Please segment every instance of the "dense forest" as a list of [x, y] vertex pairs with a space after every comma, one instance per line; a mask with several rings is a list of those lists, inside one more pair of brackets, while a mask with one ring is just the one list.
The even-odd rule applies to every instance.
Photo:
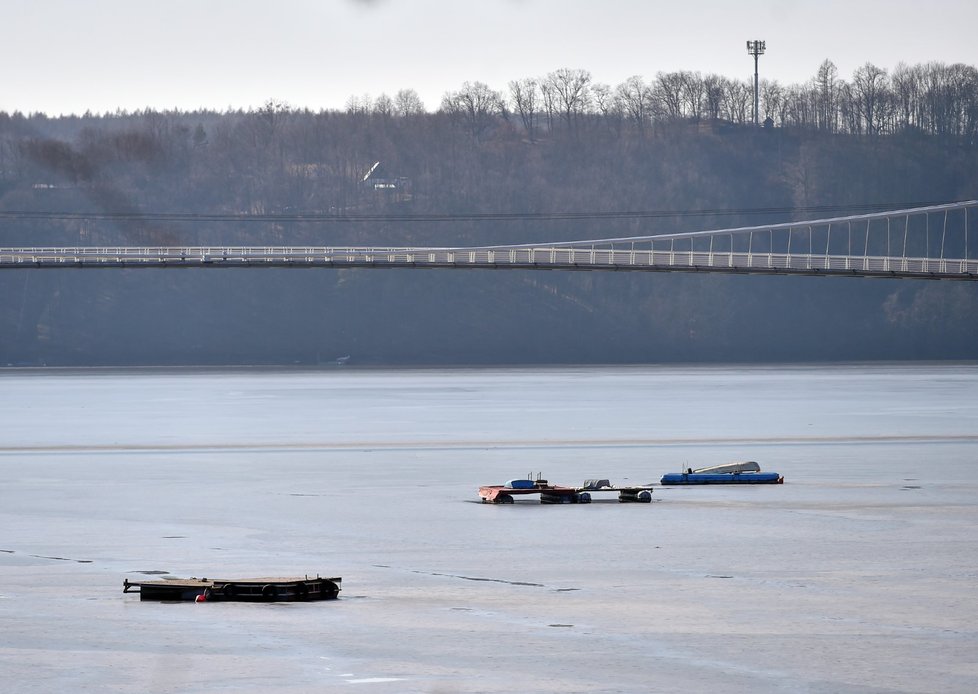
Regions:
[[[790, 86], [761, 82], [759, 126], [753, 126], [753, 85], [714, 75], [682, 72], [630, 78], [616, 87], [595, 83], [585, 69], [562, 69], [538, 78], [515, 79], [503, 90], [468, 81], [428, 111], [414, 91], [351, 98], [344, 111], [311, 111], [272, 101], [251, 110], [90, 114], [54, 117], [0, 111], [0, 246], [83, 245], [461, 245], [561, 240], [688, 231], [807, 218], [820, 208], [834, 211], [978, 198], [978, 72], [971, 66], [934, 63], [886, 70], [867, 63], [845, 81], [827, 60], [808, 83]], [[0, 365], [326, 364], [350, 354], [350, 363], [372, 365], [978, 359], [978, 283], [868, 279], [583, 272], [287, 269], [45, 270], [0, 270]], [[660, 211], [657, 215], [548, 220], [548, 213], [606, 213]]]

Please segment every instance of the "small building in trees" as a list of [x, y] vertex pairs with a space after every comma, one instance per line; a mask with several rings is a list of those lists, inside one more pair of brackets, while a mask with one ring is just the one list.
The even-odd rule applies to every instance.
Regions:
[[369, 168], [360, 181], [360, 189], [379, 195], [384, 195], [387, 202], [404, 202], [411, 199], [411, 181], [408, 177], [392, 175], [378, 160]]

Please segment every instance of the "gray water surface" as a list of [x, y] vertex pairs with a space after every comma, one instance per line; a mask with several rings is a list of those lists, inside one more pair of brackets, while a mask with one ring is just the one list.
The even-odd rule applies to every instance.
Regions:
[[[0, 670], [4, 691], [305, 692], [644, 692], [648, 691], [971, 692], [978, 686], [978, 365], [856, 365], [776, 368], [712, 367], [369, 371], [340, 368], [323, 371], [0, 371]], [[538, 473], [565, 485], [605, 476], [618, 483], [654, 483], [663, 473], [734, 460], [753, 460], [786, 476], [784, 486], [655, 489], [653, 504], [620, 504], [612, 497], [589, 506], [479, 505], [477, 487]], [[123, 578], [222, 576], [341, 574], [345, 590], [333, 604], [145, 603], [122, 593]]]

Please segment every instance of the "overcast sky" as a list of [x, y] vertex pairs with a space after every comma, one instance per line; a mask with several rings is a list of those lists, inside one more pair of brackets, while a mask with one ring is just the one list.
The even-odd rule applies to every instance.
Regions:
[[509, 80], [541, 76], [561, 67], [589, 69], [595, 81], [615, 85], [635, 74], [651, 80], [658, 71], [690, 70], [752, 80], [754, 60], [745, 52], [747, 39], [765, 39], [768, 53], [760, 58], [760, 75], [787, 84], [807, 82], [826, 57], [836, 64], [843, 79], [867, 61], [891, 71], [898, 63], [961, 62], [978, 66], [978, 3], [974, 0], [678, 0], [159, 0], [0, 0], [0, 110], [56, 114], [142, 109], [253, 108], [273, 98], [297, 107], [342, 109], [352, 95], [394, 95], [400, 88], [415, 88], [430, 111], [438, 107], [442, 95], [468, 81], [482, 81], [505, 93]]

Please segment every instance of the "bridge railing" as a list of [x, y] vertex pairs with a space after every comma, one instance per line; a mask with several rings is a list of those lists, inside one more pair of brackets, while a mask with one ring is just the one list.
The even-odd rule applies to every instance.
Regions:
[[457, 265], [504, 265], [524, 267], [532, 266], [597, 267], [629, 269], [633, 268], [736, 269], [750, 270], [851, 271], [883, 273], [978, 274], [978, 260], [950, 259], [892, 256], [855, 256], [819, 254], [753, 253], [722, 251], [656, 251], [562, 248], [516, 248], [508, 251], [471, 250], [461, 253], [450, 253], [432, 258], [419, 258], [416, 253], [397, 256], [399, 262], [423, 264], [427, 262], [444, 262]]
[[211, 247], [63, 247], [0, 249], [0, 264], [7, 266], [152, 266], [183, 265], [255, 266], [310, 265], [345, 267], [382, 266], [415, 267], [486, 267], [649, 270], [705, 270], [739, 272], [764, 271], [928, 275], [978, 276], [978, 259], [859, 255], [723, 251], [615, 249], [594, 247], [560, 246], [497, 248], [346, 248], [271, 246], [263, 247], [215, 246]]

